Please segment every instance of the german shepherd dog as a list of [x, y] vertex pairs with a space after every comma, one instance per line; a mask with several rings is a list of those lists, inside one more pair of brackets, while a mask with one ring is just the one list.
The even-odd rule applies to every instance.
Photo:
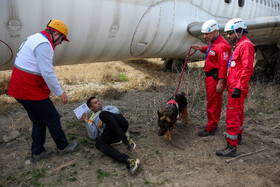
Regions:
[[162, 108], [160, 112], [158, 111], [157, 110], [158, 116], [158, 125], [160, 128], [157, 135], [162, 136], [166, 134], [166, 135], [169, 140], [171, 140], [171, 133], [176, 123], [179, 118], [184, 118], [186, 121], [186, 126], [190, 125], [189, 124], [189, 121], [187, 107], [187, 100], [184, 92], [181, 92], [181, 94], [177, 94], [169, 99], [166, 105]]

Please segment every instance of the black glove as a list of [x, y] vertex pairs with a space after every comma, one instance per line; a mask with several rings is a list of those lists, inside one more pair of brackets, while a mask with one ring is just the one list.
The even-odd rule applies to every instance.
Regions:
[[232, 98], [239, 98], [241, 95], [241, 90], [237, 88], [234, 88], [233, 92], [232, 93]]

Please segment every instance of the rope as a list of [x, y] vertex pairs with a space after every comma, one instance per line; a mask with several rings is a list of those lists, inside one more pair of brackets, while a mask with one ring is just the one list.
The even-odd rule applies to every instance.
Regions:
[[13, 52], [11, 48], [8, 44], [1, 40], [0, 41], [6, 45], [9, 49], [11, 52], [11, 56], [9, 60], [3, 64], [2, 65], [9, 63], [12, 59], [13, 57]]
[[190, 46], [188, 53], [187, 57], [186, 57], [185, 61], [181, 74], [178, 85], [176, 91], [174, 95], [174, 99], [176, 95], [179, 89], [179, 88], [183, 74], [187, 63], [189, 57], [193, 55], [197, 50], [195, 50], [195, 51], [191, 53], [192, 46], [191, 48]]

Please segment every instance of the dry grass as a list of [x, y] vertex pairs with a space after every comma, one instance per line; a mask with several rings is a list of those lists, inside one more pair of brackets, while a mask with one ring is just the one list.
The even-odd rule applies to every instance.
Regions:
[[275, 111], [276, 110], [280, 110], [280, 99], [279, 101], [280, 95], [280, 88], [279, 84], [271, 83], [250, 82], [250, 89], [248, 97], [246, 103], [245, 102], [246, 107], [245, 111], [252, 112], [258, 114], [262, 111], [267, 111], [265, 112], [271, 113]]
[[[159, 59], [153, 59], [150, 61], [145, 60], [131, 61], [126, 63], [119, 61], [94, 63], [73, 65], [57, 66], [54, 69], [59, 80], [68, 97], [70, 103], [82, 100], [93, 95], [102, 95], [108, 98], [115, 99], [122, 97], [122, 94], [130, 90], [144, 90], [160, 83], [151, 76], [142, 71], [147, 68], [151, 71], [157, 70], [161, 70], [161, 63]], [[11, 74], [11, 71], [1, 71], [0, 74], [1, 81], [0, 96], [0, 102], [5, 106], [0, 108], [0, 114], [12, 108], [16, 102], [14, 99], [6, 94]], [[54, 102], [60, 102], [60, 99], [52, 94], [51, 97]]]
[[[166, 85], [172, 85], [172, 89], [176, 89], [180, 74], [164, 73], [162, 71], [162, 63], [160, 59], [150, 59], [148, 60], [137, 60], [125, 62], [118, 61], [114, 62], [107, 62], [73, 65], [68, 65], [57, 67], [55, 69], [56, 74], [63, 88], [66, 92], [70, 102], [74, 102], [84, 100], [89, 97], [94, 95], [114, 99], [118, 99], [123, 96], [124, 93], [135, 90], [153, 90], [160, 91], [160, 88]], [[186, 92], [188, 98], [191, 106], [190, 110], [193, 110], [195, 116], [201, 114], [194, 112], [206, 107], [206, 96], [204, 82], [204, 75], [203, 71], [200, 67], [203, 62], [199, 62], [190, 66], [187, 73], [183, 77], [180, 89]], [[279, 85], [275, 84], [267, 84], [255, 82], [250, 82], [250, 92], [246, 102], [246, 111], [251, 112], [257, 112], [259, 107], [263, 108], [267, 111], [271, 112], [280, 109], [279, 98]], [[1, 71], [0, 74], [1, 82], [0, 97], [0, 101], [2, 104], [0, 111], [2, 113], [14, 107], [16, 102], [13, 98], [6, 95], [7, 90], [10, 77], [12, 71]], [[51, 95], [52, 100], [55, 102], [60, 102], [60, 98]], [[224, 94], [224, 106], [226, 105], [227, 99], [227, 93]], [[202, 116], [206, 116], [205, 112]], [[221, 111], [225, 114], [226, 111]]]
[[8, 87], [10, 80], [10, 78], [12, 71], [10, 70], [6, 71], [0, 71], [0, 104], [1, 102], [0, 114], [6, 113], [6, 112], [10, 110], [14, 107], [19, 105], [14, 98], [8, 96], [7, 93]]
[[11, 73], [11, 71], [4, 71], [0, 72], [0, 92], [1, 96], [2, 94], [6, 94], [8, 87], [10, 79]]

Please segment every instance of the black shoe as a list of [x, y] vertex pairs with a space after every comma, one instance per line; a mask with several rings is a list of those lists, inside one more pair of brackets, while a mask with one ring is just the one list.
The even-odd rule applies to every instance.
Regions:
[[64, 150], [57, 149], [57, 153], [61, 155], [64, 154], [71, 152], [73, 152], [77, 150], [79, 145], [79, 142], [71, 142], [73, 143], [69, 143], [66, 147], [67, 148], [62, 149]]
[[127, 137], [127, 139], [128, 143], [127, 148], [130, 152], [134, 150], [136, 147], [136, 145], [130, 137]]
[[35, 163], [42, 159], [49, 158], [52, 154], [53, 152], [49, 150], [49, 151], [46, 150], [42, 152], [38, 155], [32, 154], [30, 160], [32, 163]]
[[237, 148], [236, 146], [233, 146], [228, 143], [227, 147], [225, 149], [217, 150], [216, 153], [217, 156], [225, 156], [234, 157], [236, 156]]
[[198, 136], [203, 137], [205, 137], [211, 135], [215, 135], [215, 131], [211, 132], [210, 132], [205, 129], [203, 130], [198, 132]]
[[238, 145], [241, 145], [242, 143], [242, 134], [238, 134]]
[[[207, 128], [207, 124], [206, 126], [200, 127], [200, 129], [206, 129]], [[217, 125], [214, 130], [214, 131], [218, 130], [219, 127]]]
[[127, 164], [128, 169], [130, 174], [133, 175], [137, 170], [140, 163], [140, 160], [138, 159], [130, 158]]

